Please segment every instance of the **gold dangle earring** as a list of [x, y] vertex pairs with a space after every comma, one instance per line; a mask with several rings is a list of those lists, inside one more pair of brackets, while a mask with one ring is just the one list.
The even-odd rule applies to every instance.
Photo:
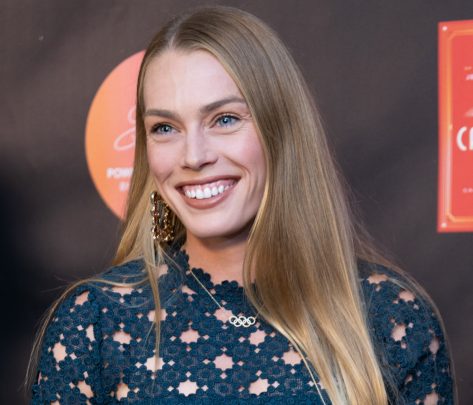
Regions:
[[151, 209], [150, 211], [152, 219], [152, 224], [151, 233], [153, 240], [159, 243], [164, 242], [171, 242], [174, 238], [174, 233], [175, 217], [166, 203], [159, 195], [157, 191], [153, 191], [150, 196], [151, 204]]

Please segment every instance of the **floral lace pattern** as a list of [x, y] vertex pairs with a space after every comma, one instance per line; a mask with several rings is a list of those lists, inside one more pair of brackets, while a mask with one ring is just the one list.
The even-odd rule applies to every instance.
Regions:
[[[318, 379], [316, 388], [299, 355], [288, 341], [259, 317], [253, 326], [236, 328], [228, 322], [229, 315], [255, 315], [242, 289], [235, 281], [213, 284], [209, 275], [203, 269], [193, 269], [194, 273], [224, 309], [218, 307], [190, 273], [186, 254], [180, 251], [175, 254], [176, 265], [165, 266], [158, 282], [162, 306], [159, 361], [155, 359], [154, 305], [149, 284], [136, 287], [114, 287], [104, 284], [79, 286], [58, 308], [48, 328], [43, 342], [37, 382], [33, 387], [32, 404], [101, 404], [136, 403], [197, 404], [224, 403], [323, 404], [319, 391], [327, 404], [331, 403]], [[368, 316], [374, 341], [379, 350], [382, 365], [391, 371], [396, 386], [406, 404], [453, 404], [449, 359], [441, 327], [431, 308], [392, 280], [400, 277], [384, 267], [360, 264], [362, 290], [365, 296]], [[113, 281], [137, 281], [144, 276], [142, 261], [133, 261], [105, 272], [103, 278]]]

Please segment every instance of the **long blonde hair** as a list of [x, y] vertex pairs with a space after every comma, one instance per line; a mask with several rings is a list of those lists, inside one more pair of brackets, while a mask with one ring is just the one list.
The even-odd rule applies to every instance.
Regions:
[[[150, 61], [170, 48], [182, 51], [204, 50], [216, 57], [233, 79], [247, 102], [264, 149], [268, 174], [263, 199], [250, 233], [243, 271], [244, 287], [250, 301], [265, 320], [289, 340], [300, 353], [306, 366], [315, 369], [333, 404], [379, 405], [388, 403], [385, 385], [368, 329], [358, 278], [357, 258], [386, 263], [370, 246], [350, 211], [341, 178], [331, 156], [319, 115], [304, 79], [291, 56], [274, 31], [253, 15], [231, 7], [214, 6], [199, 8], [172, 20], [155, 36], [147, 50], [140, 70], [137, 93], [135, 161], [122, 235], [114, 262], [119, 264], [141, 257], [144, 261], [155, 304], [156, 360], [159, 352], [160, 336], [160, 300], [157, 286], [158, 268], [165, 260], [165, 246], [154, 245], [150, 237], [149, 195], [154, 187], [146, 156], [146, 134], [143, 121], [143, 83]], [[31, 383], [39, 351], [46, 326], [55, 309], [76, 284], [70, 287], [50, 310], [36, 340], [29, 369]], [[175, 233], [182, 236], [185, 230], [177, 218]], [[249, 288], [250, 273], [254, 274], [257, 290]]]
[[[356, 248], [364, 246], [357, 238], [341, 184], [327, 145], [321, 122], [306, 83], [291, 56], [276, 34], [256, 17], [235, 8], [218, 6], [201, 8], [173, 20], [158, 33], [147, 49], [140, 71], [137, 95], [135, 164], [123, 234], [115, 260], [116, 265], [143, 256], [148, 266], [158, 310], [159, 300], [156, 284], [155, 258], [149, 236], [148, 196], [152, 185], [146, 154], [146, 135], [143, 122], [143, 84], [148, 65], [152, 59], [169, 49], [184, 51], [204, 50], [216, 57], [234, 80], [248, 105], [265, 152], [268, 175], [263, 199], [250, 233], [243, 275], [244, 285], [249, 299], [262, 316], [292, 343], [315, 369], [334, 404], [387, 404], [387, 396], [381, 373], [370, 338], [360, 296], [356, 260]], [[251, 271], [254, 271], [257, 293], [248, 287]], [[157, 260], [162, 262], [164, 249], [157, 245]], [[159, 323], [157, 319], [156, 332], [159, 339]]]

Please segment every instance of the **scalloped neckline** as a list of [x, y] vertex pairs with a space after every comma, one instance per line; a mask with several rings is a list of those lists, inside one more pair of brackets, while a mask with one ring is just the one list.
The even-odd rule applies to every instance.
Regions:
[[212, 288], [215, 288], [221, 286], [223, 287], [229, 285], [236, 289], [237, 288], [243, 289], [244, 287], [235, 280], [231, 280], [227, 279], [217, 282], [212, 279], [212, 275], [203, 268], [201, 267], [191, 267], [189, 261], [189, 255], [185, 249], [181, 248], [178, 252], [178, 255], [182, 256], [185, 262], [186, 266], [185, 270], [187, 275], [188, 274], [192, 277], [190, 271], [194, 272], [198, 277], [199, 281], [203, 282], [206, 287], [208, 283]]
[[[191, 267], [189, 263], [189, 255], [186, 250], [180, 246], [173, 252], [175, 260], [181, 263], [185, 272], [185, 276], [190, 280], [196, 281], [190, 272], [190, 269], [195, 274], [201, 283], [209, 290], [213, 289], [215, 291], [221, 294], [224, 292], [228, 292], [244, 294], [244, 287], [235, 280], [226, 279], [219, 282], [214, 282], [210, 273], [209, 273], [204, 269], [200, 267]], [[253, 281], [250, 285], [255, 289], [256, 285]]]

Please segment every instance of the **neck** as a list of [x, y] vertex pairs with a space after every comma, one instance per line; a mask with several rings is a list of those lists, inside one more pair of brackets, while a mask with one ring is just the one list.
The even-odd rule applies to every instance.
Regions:
[[189, 256], [189, 266], [196, 268], [202, 268], [206, 273], [210, 274], [212, 283], [220, 283], [225, 280], [233, 281], [237, 281], [238, 284], [243, 285], [243, 264], [246, 250], [247, 238], [236, 238], [200, 239], [188, 233], [184, 247]]

